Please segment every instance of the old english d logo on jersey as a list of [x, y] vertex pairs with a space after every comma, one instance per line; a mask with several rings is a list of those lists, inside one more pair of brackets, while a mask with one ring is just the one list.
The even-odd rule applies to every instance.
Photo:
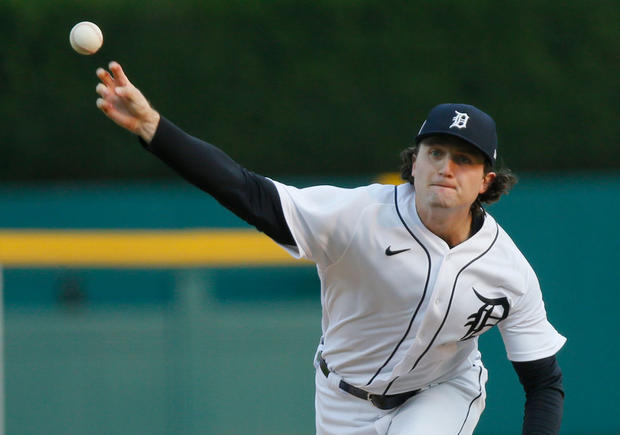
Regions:
[[463, 341], [473, 337], [482, 331], [486, 327], [492, 327], [507, 317], [509, 312], [508, 298], [504, 297], [493, 299], [487, 298], [478, 293], [475, 288], [472, 287], [473, 291], [483, 304], [477, 312], [468, 316], [469, 321], [463, 326], [469, 326], [469, 330], [467, 332], [459, 341]]
[[456, 128], [460, 129], [465, 128], [467, 127], [467, 123], [469, 119], [469, 115], [466, 113], [462, 113], [455, 110], [455, 114], [456, 114], [452, 119], [452, 124], [448, 127], [451, 128]]

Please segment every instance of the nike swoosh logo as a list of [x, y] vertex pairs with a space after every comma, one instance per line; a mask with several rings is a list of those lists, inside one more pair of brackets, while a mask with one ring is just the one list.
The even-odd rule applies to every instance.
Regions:
[[391, 249], [391, 245], [387, 247], [385, 251], [385, 255], [390, 256], [394, 255], [407, 251], [409, 251], [411, 248], [402, 249], [393, 251]]

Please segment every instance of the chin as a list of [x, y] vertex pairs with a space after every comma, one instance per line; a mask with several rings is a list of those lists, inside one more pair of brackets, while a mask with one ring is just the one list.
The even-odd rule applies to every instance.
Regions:
[[440, 197], [433, 197], [428, 203], [431, 207], [446, 208], [446, 209], [454, 207], [456, 205], [454, 201], [448, 198]]
[[455, 191], [451, 189], [441, 189], [433, 193], [430, 197], [431, 202], [439, 204], [444, 204], [447, 206], [451, 204], [455, 204], [459, 202]]

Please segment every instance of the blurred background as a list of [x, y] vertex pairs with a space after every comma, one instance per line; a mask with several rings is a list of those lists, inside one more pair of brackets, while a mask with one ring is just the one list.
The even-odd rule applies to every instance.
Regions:
[[[559, 355], [567, 389], [563, 434], [620, 434], [620, 424], [615, 416], [619, 385], [616, 307], [620, 302], [615, 254], [620, 242], [620, 159], [618, 155], [620, 80], [620, 4], [616, 1], [332, 1], [153, 0], [147, 4], [134, 0], [5, 0], [0, 3], [0, 254], [3, 293], [0, 425], [9, 434], [127, 434], [309, 434], [314, 433], [313, 354], [320, 335], [319, 283], [313, 264], [291, 261], [284, 252], [143, 150], [136, 138], [112, 124], [95, 107], [95, 69], [115, 59], [162, 114], [194, 135], [220, 146], [240, 163], [261, 174], [301, 187], [322, 182], [345, 186], [395, 181], [400, 151], [410, 144], [430, 108], [441, 102], [469, 102], [492, 114], [498, 125], [500, 158], [522, 181], [490, 211], [509, 232], [539, 275], [551, 323], [569, 340]], [[489, 374], [487, 405], [476, 434], [520, 434], [524, 396], [496, 330], [479, 340]], [[97, 23], [104, 33], [104, 47], [94, 56], [80, 56], [71, 50], [68, 39], [70, 28], [83, 19]]]

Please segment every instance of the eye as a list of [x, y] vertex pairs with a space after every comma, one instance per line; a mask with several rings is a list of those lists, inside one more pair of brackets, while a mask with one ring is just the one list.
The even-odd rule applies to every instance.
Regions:
[[463, 154], [459, 154], [454, 157], [454, 161], [458, 164], [465, 165], [470, 164], [472, 163], [472, 159], [467, 155]]
[[443, 154], [442, 150], [438, 148], [430, 148], [429, 150], [429, 154], [431, 157], [438, 158], [442, 156]]

